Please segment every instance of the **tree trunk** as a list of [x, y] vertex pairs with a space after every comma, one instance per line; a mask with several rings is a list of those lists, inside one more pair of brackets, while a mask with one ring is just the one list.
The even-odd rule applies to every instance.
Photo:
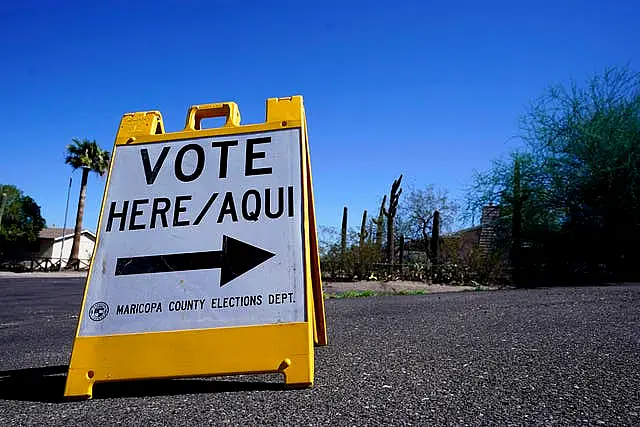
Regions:
[[512, 222], [512, 246], [510, 255], [513, 273], [511, 278], [516, 286], [521, 286], [522, 284], [521, 246], [521, 237], [522, 215], [522, 204], [520, 201], [516, 201], [513, 205]]
[[522, 203], [523, 199], [521, 189], [521, 178], [520, 165], [518, 160], [516, 160], [514, 166], [513, 206], [512, 219], [512, 246], [510, 255], [513, 273], [512, 278], [513, 281], [516, 286], [520, 286], [522, 283], [521, 258], [521, 241], [522, 219]]
[[77, 212], [74, 235], [74, 237], [69, 260], [67, 264], [67, 268], [73, 268], [77, 270], [79, 269], [79, 254], [81, 234], [83, 225], [83, 218], [85, 206], [86, 191], [88, 176], [90, 170], [87, 168], [82, 168], [82, 177]]

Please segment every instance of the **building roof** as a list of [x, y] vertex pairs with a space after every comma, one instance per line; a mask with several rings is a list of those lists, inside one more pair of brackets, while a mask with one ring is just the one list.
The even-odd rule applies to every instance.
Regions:
[[442, 237], [456, 237], [469, 232], [478, 231], [482, 229], [482, 225], [476, 225], [478, 226], [474, 226], [450, 232], [443, 234]]
[[[59, 228], [43, 228], [39, 234], [39, 238], [44, 239], [50, 239], [57, 240], [63, 238], [69, 238], [73, 237], [74, 232], [74, 228], [65, 228], [67, 229]], [[91, 238], [95, 239], [95, 234], [87, 229], [82, 230], [82, 234], [88, 234]]]

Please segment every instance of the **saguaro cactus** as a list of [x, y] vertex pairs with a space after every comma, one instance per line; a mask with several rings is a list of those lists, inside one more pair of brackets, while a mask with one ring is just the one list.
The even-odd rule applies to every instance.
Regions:
[[366, 228], [367, 224], [367, 210], [364, 210], [362, 220], [359, 238], [359, 246], [360, 252], [361, 254], [364, 248], [365, 242], [369, 234]]
[[376, 247], [381, 248], [382, 246], [382, 242], [384, 230], [384, 215], [387, 196], [384, 195], [380, 208], [378, 218], [376, 219], [372, 219], [372, 221], [376, 226], [376, 232], [375, 243]]
[[438, 263], [439, 253], [440, 229], [440, 213], [437, 209], [433, 215], [432, 231], [431, 242], [431, 258], [433, 263], [436, 264]]
[[347, 222], [348, 208], [345, 206], [343, 210], [342, 224], [341, 235], [341, 255], [342, 261], [344, 264], [346, 254], [347, 244]]
[[383, 208], [383, 212], [387, 220], [387, 260], [389, 264], [389, 273], [391, 274], [393, 270], [394, 252], [394, 220], [396, 215], [399, 198], [402, 192], [400, 186], [403, 175], [401, 174], [399, 178], [393, 182], [391, 189], [389, 200], [389, 206], [388, 210]]
[[359, 237], [358, 265], [358, 277], [361, 278], [364, 273], [365, 253], [365, 246], [366, 240], [369, 234], [367, 230], [367, 210], [364, 210], [362, 220], [360, 232]]

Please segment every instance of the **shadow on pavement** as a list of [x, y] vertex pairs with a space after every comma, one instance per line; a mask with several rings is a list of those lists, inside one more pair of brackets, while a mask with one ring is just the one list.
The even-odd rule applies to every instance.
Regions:
[[31, 368], [7, 371], [0, 371], [0, 400], [9, 400], [32, 401], [54, 403], [64, 402], [63, 396], [68, 365], [53, 366], [38, 368]]
[[[250, 391], [276, 391], [285, 389], [284, 384], [275, 382], [224, 380], [214, 379], [197, 378], [193, 379], [165, 379], [102, 383], [94, 384], [93, 399], [107, 399], [125, 397], [144, 397], [189, 394], [235, 392]], [[35, 402], [58, 403], [68, 402], [64, 397], [64, 391], [68, 364], [48, 367], [33, 368], [5, 371], [0, 371], [0, 400], [31, 401]]]
[[276, 383], [253, 381], [244, 381], [224, 380], [197, 378], [195, 379], [167, 379], [118, 382], [95, 384], [93, 398], [97, 399], [127, 397], [141, 397], [209, 393], [241, 392], [246, 391], [273, 391], [284, 390], [284, 383]]

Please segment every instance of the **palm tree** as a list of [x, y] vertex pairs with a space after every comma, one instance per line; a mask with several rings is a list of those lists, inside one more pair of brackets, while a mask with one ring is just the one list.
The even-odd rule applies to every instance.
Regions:
[[67, 145], [66, 149], [67, 153], [65, 163], [70, 165], [74, 170], [82, 167], [82, 177], [77, 212], [74, 236], [70, 257], [66, 268], [79, 268], [79, 250], [85, 204], [87, 180], [90, 171], [92, 171], [102, 176], [107, 171], [111, 154], [107, 150], [102, 150], [97, 144], [95, 140], [91, 141], [86, 139], [81, 140], [77, 139], [72, 139], [72, 144]]

